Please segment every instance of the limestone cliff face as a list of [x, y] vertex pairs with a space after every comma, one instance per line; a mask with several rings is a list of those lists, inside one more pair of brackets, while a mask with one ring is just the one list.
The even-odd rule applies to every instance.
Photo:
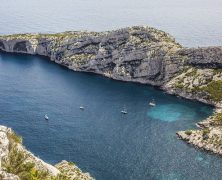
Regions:
[[222, 63], [222, 47], [196, 48], [184, 48], [180, 45], [168, 34], [162, 31], [148, 27], [132, 27], [118, 30], [98, 33], [96, 32], [67, 32], [55, 34], [21, 34], [4, 36], [0, 36], [0, 50], [11, 52], [33, 54], [43, 55], [48, 57], [53, 61], [76, 71], [92, 72], [106, 76], [115, 79], [120, 80], [137, 82], [165, 87], [166, 83], [179, 74], [188, 66], [194, 66], [200, 68], [214, 68], [221, 67]]
[[188, 57], [188, 61], [187, 64], [198, 67], [203, 68], [222, 68], [222, 47], [207, 47], [203, 48], [196, 48], [184, 49], [179, 53]]
[[68, 32], [59, 34], [45, 35], [37, 34], [39, 35], [20, 35], [4, 36], [0, 38], [0, 49], [1, 49], [7, 52], [12, 52], [32, 54], [37, 54], [47, 56], [52, 60], [69, 68], [78, 71], [92, 72], [104, 75], [115, 79], [127, 81], [132, 81], [151, 84], [160, 86], [161, 85], [175, 75], [183, 66], [183, 57], [176, 53], [182, 47], [168, 34], [162, 31], [147, 27], [132, 27], [109, 32], [103, 32], [99, 33], [91, 32]]
[[206, 103], [211, 104], [219, 108], [222, 108], [222, 95], [220, 95], [222, 91], [222, 47], [206, 47], [204, 48], [189, 48], [191, 49], [184, 48], [178, 51], [179, 55], [185, 57], [185, 62], [183, 65], [183, 70], [178, 73], [177, 75], [172, 78], [166, 83], [164, 84], [163, 89], [172, 94], [176, 94], [181, 96], [185, 98], [194, 99]]

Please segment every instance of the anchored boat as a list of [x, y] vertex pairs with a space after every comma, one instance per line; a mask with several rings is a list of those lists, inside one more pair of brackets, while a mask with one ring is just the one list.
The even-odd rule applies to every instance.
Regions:
[[156, 104], [154, 100], [153, 99], [150, 103], [149, 101], [149, 105], [154, 107], [155, 105], [156, 107]]
[[50, 118], [47, 116], [47, 114], [44, 116], [46, 121], [47, 120]]
[[82, 106], [78, 107], [82, 110], [84, 110], [84, 107]]
[[123, 114], [127, 114], [128, 113], [125, 107], [121, 112]]

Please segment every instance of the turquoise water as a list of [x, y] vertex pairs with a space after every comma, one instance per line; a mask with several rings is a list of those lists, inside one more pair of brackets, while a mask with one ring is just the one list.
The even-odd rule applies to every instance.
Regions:
[[[162, 180], [187, 179], [204, 180], [219, 179], [222, 175], [221, 167], [222, 159], [196, 149], [177, 139], [175, 133], [180, 130], [195, 128], [195, 123], [209, 116], [212, 112], [212, 107], [196, 102], [186, 100], [165, 94], [161, 91], [152, 87], [138, 84], [116, 81], [92, 74], [74, 72], [58, 65], [45, 58], [26, 55], [1, 54], [0, 53], [0, 124], [10, 126], [18, 133], [24, 137], [24, 143], [28, 149], [41, 158], [50, 163], [56, 163], [64, 159], [75, 162], [84, 171], [90, 172], [97, 180], [119, 180], [141, 179]], [[157, 106], [151, 108], [148, 104], [154, 97]], [[123, 116], [120, 112], [125, 105], [129, 113]], [[44, 116], [47, 112], [50, 121], [45, 121]], [[80, 105], [86, 106], [84, 112], [79, 109]]]
[[147, 25], [155, 27], [170, 33], [182, 44], [186, 46], [198, 46], [221, 45], [222, 39], [222, 0], [1, 0], [0, 11], [0, 26], [1, 24], [0, 34], [5, 34], [27, 32], [56, 32], [74, 30], [86, 30], [101, 31], [115, 29], [123, 27], [138, 25]]
[[[170, 122], [177, 121], [183, 119], [191, 119], [194, 117], [198, 116], [197, 112], [193, 111], [192, 108], [182, 104], [176, 103], [172, 104], [168, 102], [169, 103], [159, 105], [155, 107], [154, 107], [147, 113], [150, 118], [158, 120]], [[201, 109], [204, 108], [205, 110], [205, 107], [201, 107]], [[207, 111], [206, 109], [205, 111]]]

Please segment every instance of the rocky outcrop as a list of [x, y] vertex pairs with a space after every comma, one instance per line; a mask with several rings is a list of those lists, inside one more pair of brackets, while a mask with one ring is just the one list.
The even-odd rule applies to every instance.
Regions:
[[187, 66], [187, 69], [186, 69], [178, 75], [173, 78], [168, 82], [164, 85], [164, 90], [171, 94], [175, 94], [188, 99], [194, 99], [200, 101], [204, 103], [211, 104], [217, 107], [221, 107], [221, 98], [219, 94], [222, 84], [221, 82], [222, 78], [220, 70], [210, 69], [206, 68], [206, 69]]
[[75, 164], [68, 162], [64, 160], [63, 161], [55, 165], [55, 167], [59, 169], [62, 173], [66, 175], [67, 178], [68, 176], [70, 180], [74, 180], [78, 179], [85, 180], [93, 180], [93, 179], [90, 175], [89, 173], [83, 173]]
[[1, 156], [0, 163], [0, 179], [5, 180], [35, 179], [38, 180], [48, 180], [52, 179], [53, 180], [70, 180], [74, 179], [83, 180], [90, 180], [94, 179], [87, 173], [84, 173], [75, 165], [66, 161], [63, 161], [55, 166], [53, 166], [47, 163], [35, 156], [30, 152], [21, 144], [22, 140], [19, 136], [14, 133], [11, 128], [8, 128], [4, 126], [0, 126], [0, 158]]
[[204, 48], [196, 48], [184, 49], [180, 51], [180, 54], [184, 56], [187, 56], [188, 59], [187, 62], [188, 65], [194, 66], [202, 68], [221, 68], [222, 66], [222, 47], [206, 47]]
[[4, 46], [3, 42], [0, 42], [0, 49], [5, 50], [5, 46]]
[[35, 164], [35, 167], [39, 170], [46, 170], [50, 175], [55, 176], [59, 174], [60, 172], [60, 171], [51, 165], [46, 163], [40, 159], [36, 157], [30, 152], [23, 147], [22, 144], [19, 143], [20, 140], [19, 139], [11, 129], [4, 126], [0, 126], [0, 149], [1, 159], [5, 160], [9, 157], [10, 151], [12, 149], [10, 149], [13, 144], [16, 144], [16, 147], [18, 151], [20, 151], [26, 155], [27, 155], [27, 161], [36, 163]]
[[39, 35], [16, 35], [0, 37], [0, 41], [5, 47], [1, 49], [7, 52], [12, 52], [34, 54], [48, 56], [51, 60], [56, 62], [76, 71], [92, 72], [120, 80], [147, 83], [160, 86], [162, 85], [175, 75], [183, 66], [183, 57], [176, 53], [181, 47], [170, 35], [162, 31], [147, 27], [131, 27], [109, 32], [96, 33], [92, 32], [67, 32], [59, 34], [45, 35], [37, 34]]
[[[0, 36], [0, 50], [7, 52], [23, 53], [47, 56], [53, 61], [75, 71], [91, 72], [103, 75], [118, 80], [136, 82], [158, 86], [169, 93], [181, 96], [185, 98], [197, 100], [206, 103], [211, 104], [220, 109], [222, 102], [222, 47], [188, 48], [184, 48], [174, 40], [175, 39], [165, 32], [149, 27], [137, 27], [125, 28], [114, 31], [100, 32], [68, 32], [53, 34], [21, 34], [4, 36]], [[189, 137], [183, 132], [177, 133], [186, 140]], [[222, 131], [221, 127], [217, 124], [217, 132]], [[189, 142], [199, 146], [199, 143], [189, 140]], [[199, 129], [198, 132], [203, 133], [203, 129]], [[207, 141], [208, 145], [212, 141]]]
[[5, 172], [6, 171], [0, 171], [0, 179], [3, 180], [19, 180], [21, 179], [17, 176], [13, 174]]
[[205, 120], [196, 124], [200, 128], [197, 130], [190, 130], [177, 132], [179, 138], [184, 140], [190, 144], [191, 144], [199, 148], [212, 152], [216, 154], [222, 155], [222, 108], [217, 108], [219, 109], [216, 109], [214, 114]]
[[182, 48], [182, 46], [175, 42], [175, 39], [165, 32], [149, 27], [133, 27], [131, 28], [126, 28], [114, 31], [104, 32], [99, 33], [93, 32], [67, 32], [55, 34], [20, 34], [16, 35], [0, 36], [0, 50], [11, 52], [33, 54], [43, 55], [48, 57], [53, 61], [76, 71], [92, 72], [106, 76], [117, 80], [130, 81], [159, 86], [163, 86], [179, 73], [187, 66], [194, 66], [203, 68], [217, 68], [221, 66], [222, 62], [221, 56], [222, 52], [222, 47], [196, 48]]

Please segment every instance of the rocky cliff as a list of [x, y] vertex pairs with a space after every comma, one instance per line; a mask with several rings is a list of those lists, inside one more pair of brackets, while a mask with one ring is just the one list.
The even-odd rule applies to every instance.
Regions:
[[176, 53], [181, 47], [170, 35], [162, 31], [147, 27], [133, 27], [114, 31], [97, 33], [95, 32], [68, 32], [56, 34], [45, 35], [41, 34], [31, 35], [32, 34], [6, 36], [0, 37], [0, 49], [8, 52], [12, 52], [34, 54], [48, 56], [51, 60], [56, 62], [76, 71], [82, 71], [91, 72], [104, 75], [115, 79], [127, 81], [133, 81], [143, 83], [147, 83], [160, 86], [174, 76], [183, 66], [183, 57]]
[[150, 84], [164, 87], [165, 84], [182, 72], [189, 66], [203, 69], [208, 68], [214, 69], [222, 67], [222, 47], [194, 48], [184, 48], [174, 40], [175, 39], [165, 32], [149, 27], [132, 27], [117, 30], [97, 33], [98, 32], [67, 32], [55, 34], [20, 34], [4, 36], [0, 36], [0, 50], [8, 52], [22, 53], [42, 55], [48, 57], [53, 61], [76, 71], [92, 72], [106, 76], [114, 79], [128, 81], [138, 82], [146, 84]]
[[[193, 99], [214, 105], [219, 113], [222, 106], [222, 47], [189, 48], [185, 48], [178, 44], [173, 37], [166, 33], [157, 29], [148, 27], [132, 27], [130, 28], [125, 28], [113, 31], [101, 32], [68, 32], [53, 34], [21, 34], [4, 36], [0, 36], [0, 50], [7, 52], [23, 53], [47, 56], [50, 60], [76, 71], [91, 72], [103, 75], [115, 79], [119, 80], [136, 82], [158, 86], [169, 93], [178, 95], [186, 98]], [[222, 131], [222, 123], [208, 123], [211, 127], [204, 131], [205, 127], [201, 126], [202, 130], [192, 131], [193, 134], [207, 132], [209, 135], [212, 128], [218, 128], [215, 132]], [[180, 132], [180, 137], [188, 141], [190, 135], [183, 136], [185, 132]], [[211, 119], [218, 122], [218, 113], [215, 113]], [[206, 141], [205, 144], [209, 144], [213, 141]], [[222, 136], [218, 137], [222, 140]]]
[[22, 144], [22, 139], [12, 131], [12, 129], [4, 126], [0, 126], [0, 180], [25, 180], [29, 179], [38, 180], [71, 180], [75, 179], [80, 180], [92, 180], [93, 178], [87, 173], [83, 173], [75, 164], [65, 161], [63, 161], [53, 166], [44, 162], [44, 161], [40, 159], [27, 150]]

